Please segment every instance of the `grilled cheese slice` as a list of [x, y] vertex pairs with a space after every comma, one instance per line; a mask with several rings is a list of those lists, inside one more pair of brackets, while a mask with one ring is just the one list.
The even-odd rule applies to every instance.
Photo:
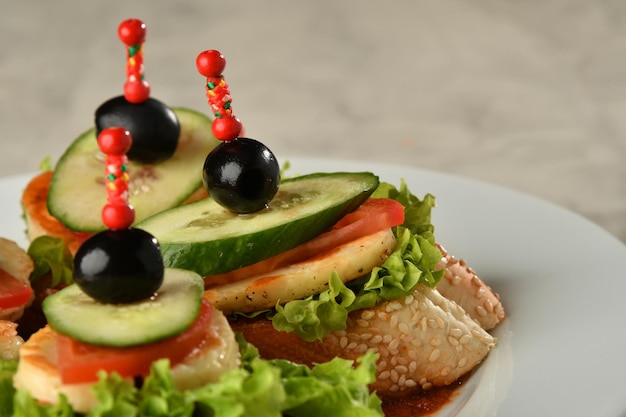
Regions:
[[[57, 358], [56, 335], [48, 325], [32, 336], [22, 347], [20, 351], [20, 360], [17, 371], [14, 377], [14, 386], [19, 389], [26, 389], [34, 398], [43, 403], [53, 404], [57, 403], [60, 394], [64, 394], [76, 412], [87, 413], [96, 405], [97, 401], [91, 389], [91, 383], [79, 384], [62, 384], [57, 367]], [[178, 390], [183, 390], [193, 388], [217, 381], [222, 374], [240, 366], [239, 349], [233, 333], [224, 315], [219, 310], [214, 310], [211, 325], [213, 331], [209, 333], [203, 344], [182, 362], [173, 367], [171, 371], [174, 384]]]

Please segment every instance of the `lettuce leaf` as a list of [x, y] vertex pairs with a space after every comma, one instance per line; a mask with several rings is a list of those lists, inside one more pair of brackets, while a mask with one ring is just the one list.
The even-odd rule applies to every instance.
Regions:
[[34, 263], [34, 269], [30, 276], [31, 283], [35, 283], [45, 276], [51, 274], [51, 280], [50, 287], [53, 288], [65, 284], [69, 284], [73, 282], [73, 258], [62, 239], [44, 235], [36, 238], [30, 244], [27, 251]]
[[405, 223], [394, 230], [397, 240], [396, 248], [381, 266], [373, 269], [369, 275], [345, 284], [335, 272], [329, 278], [329, 288], [322, 293], [299, 300], [294, 300], [275, 307], [275, 312], [269, 312], [274, 327], [279, 330], [294, 333], [306, 341], [321, 340], [327, 333], [345, 329], [347, 317], [350, 312], [375, 306], [379, 302], [396, 299], [410, 294], [419, 283], [434, 288], [444, 275], [444, 270], [435, 271], [435, 267], [442, 257], [441, 252], [435, 247], [434, 228], [431, 222], [431, 210], [435, 205], [435, 198], [428, 193], [422, 201], [408, 190], [406, 183], [402, 181], [399, 189], [388, 183], [381, 183], [371, 197], [395, 199], [405, 207]]
[[444, 270], [434, 271], [435, 265], [441, 260], [441, 253], [428, 239], [418, 235], [414, 235], [406, 228], [400, 227], [396, 229], [397, 239], [396, 249], [381, 266], [373, 269], [370, 275], [345, 284], [335, 272], [331, 275], [328, 289], [319, 294], [310, 296], [304, 299], [291, 301], [275, 307], [276, 311], [270, 316], [275, 329], [293, 333], [307, 341], [321, 339], [330, 332], [345, 329], [347, 317], [350, 312], [375, 306], [379, 302], [396, 299], [410, 294], [419, 283], [433, 288], [443, 276]]
[[[150, 374], [139, 388], [115, 374], [100, 373], [99, 381], [91, 388], [100, 402], [86, 417], [280, 417], [284, 415], [295, 417], [307, 417], [318, 416], [322, 413], [335, 416], [383, 416], [380, 399], [367, 386], [374, 381], [377, 356], [370, 352], [355, 362], [340, 358], [311, 368], [283, 360], [265, 360], [260, 358], [255, 347], [249, 344], [238, 334], [243, 367], [225, 373], [217, 383], [182, 392], [175, 389], [169, 370], [169, 361], [164, 359], [153, 363]], [[16, 362], [0, 362], [0, 415], [18, 417], [72, 417], [76, 415], [64, 396], [60, 396], [58, 405], [42, 405], [32, 398], [26, 390], [15, 390], [12, 385], [12, 376], [16, 369]]]

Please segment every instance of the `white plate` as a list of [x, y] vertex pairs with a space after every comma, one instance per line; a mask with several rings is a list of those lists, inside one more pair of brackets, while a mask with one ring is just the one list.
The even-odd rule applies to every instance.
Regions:
[[[470, 379], [454, 402], [440, 412], [437, 416], [511, 416], [626, 417], [626, 275], [622, 264], [626, 261], [626, 246], [596, 225], [566, 210], [529, 196], [499, 187], [448, 175], [405, 167], [338, 160], [295, 158], [286, 158], [291, 164], [290, 174], [318, 171], [374, 171], [384, 180], [397, 185], [402, 177], [417, 196], [429, 193], [436, 195], [438, 206], [433, 213], [437, 239], [455, 256], [466, 259], [488, 284], [501, 294], [508, 318], [495, 332], [499, 339], [498, 346]], [[3, 203], [0, 209], [0, 235], [16, 240], [23, 246], [27, 246], [19, 201], [21, 192], [29, 177], [18, 176], [0, 179], [0, 193]]]

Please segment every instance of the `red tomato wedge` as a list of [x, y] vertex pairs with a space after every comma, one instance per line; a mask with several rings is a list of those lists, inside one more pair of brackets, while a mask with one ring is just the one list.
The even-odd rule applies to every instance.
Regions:
[[12, 308], [24, 305], [30, 300], [32, 293], [32, 287], [21, 281], [11, 274], [4, 270], [0, 269], [0, 310]]
[[395, 200], [384, 198], [369, 198], [358, 208], [344, 217], [328, 231], [290, 250], [248, 266], [232, 271], [208, 277], [205, 277], [205, 287], [208, 288], [225, 284], [268, 272], [295, 263], [302, 261], [341, 245], [362, 237], [396, 226], [401, 225], [404, 221], [404, 206]]
[[171, 367], [183, 361], [186, 357], [205, 341], [209, 334], [213, 311], [212, 307], [208, 302], [203, 300], [201, 306], [199, 316], [189, 329], [178, 335], [152, 344], [122, 348], [100, 347], [82, 343], [63, 335], [57, 334], [58, 366], [62, 383], [67, 384], [87, 383], [97, 381], [97, 373], [102, 370], [109, 372], [115, 372], [124, 377], [133, 377], [139, 375], [147, 375], [153, 362], [162, 358], [169, 358]]

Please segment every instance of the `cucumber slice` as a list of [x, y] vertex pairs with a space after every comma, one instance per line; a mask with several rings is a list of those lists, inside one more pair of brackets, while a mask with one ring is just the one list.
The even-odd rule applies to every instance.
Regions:
[[[141, 164], [130, 161], [129, 166], [129, 201], [134, 206], [137, 222], [163, 210], [179, 205], [202, 186], [201, 170], [206, 156], [214, 146], [220, 143], [211, 135], [211, 118], [189, 109], [173, 108], [181, 123], [181, 133], [177, 150], [172, 157], [158, 164]], [[94, 232], [104, 229], [100, 212], [106, 201], [106, 193], [104, 189], [104, 157], [99, 150], [94, 129], [90, 129], [75, 140], [60, 158], [55, 168], [50, 187], [47, 204], [49, 212], [71, 230], [85, 232]]]
[[377, 188], [379, 181], [377, 176], [368, 172], [355, 173], [317, 173], [285, 180], [267, 209], [252, 214], [242, 215], [233, 214], [209, 198], [162, 212], [140, 223], [136, 227], [146, 230], [158, 239], [166, 266], [194, 270], [204, 277], [237, 269], [285, 251], [318, 235], [329, 228], [347, 213], [355, 209]]
[[176, 269], [166, 269], [163, 283], [156, 296], [141, 302], [126, 304], [103, 304], [89, 297], [75, 284], [70, 285], [45, 299], [42, 306], [50, 327], [55, 331], [82, 342], [98, 346], [127, 347], [151, 343], [179, 334], [188, 329], [198, 316], [203, 293], [204, 285], [202, 278], [192, 271]]

